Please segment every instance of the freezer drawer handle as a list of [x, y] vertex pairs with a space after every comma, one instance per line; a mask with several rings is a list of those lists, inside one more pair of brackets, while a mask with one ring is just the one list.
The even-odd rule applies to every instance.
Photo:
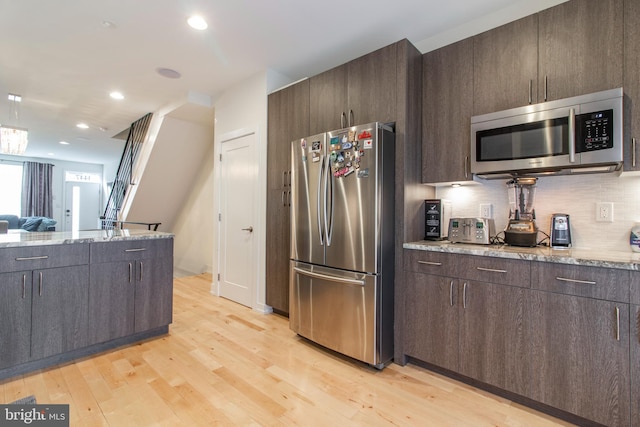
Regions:
[[364, 286], [365, 282], [364, 280], [352, 279], [343, 278], [334, 276], [328, 275], [312, 272], [295, 267], [293, 269], [299, 274], [311, 277], [337, 282], [357, 285]]
[[582, 280], [572, 279], [561, 277], [556, 277], [556, 280], [561, 281], [573, 283], [584, 284], [592, 285], [596, 285], [596, 282], [594, 281], [590, 281]]
[[131, 249], [126, 249], [123, 251], [128, 252], [137, 252], [146, 251], [146, 248], [133, 248]]

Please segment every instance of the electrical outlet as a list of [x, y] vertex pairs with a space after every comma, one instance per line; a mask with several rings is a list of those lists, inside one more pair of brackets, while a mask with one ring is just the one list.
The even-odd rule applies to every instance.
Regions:
[[614, 222], [614, 206], [612, 202], [600, 202], [596, 204], [596, 222]]
[[493, 208], [492, 204], [480, 204], [480, 217], [485, 218], [493, 218]]

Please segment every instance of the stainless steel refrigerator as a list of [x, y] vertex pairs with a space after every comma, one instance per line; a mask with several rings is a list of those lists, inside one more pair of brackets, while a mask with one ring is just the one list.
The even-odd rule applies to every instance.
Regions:
[[323, 346], [382, 369], [393, 357], [394, 210], [395, 135], [390, 127], [377, 123], [372, 123], [310, 136], [292, 142], [291, 254], [290, 269], [290, 328], [300, 335]]

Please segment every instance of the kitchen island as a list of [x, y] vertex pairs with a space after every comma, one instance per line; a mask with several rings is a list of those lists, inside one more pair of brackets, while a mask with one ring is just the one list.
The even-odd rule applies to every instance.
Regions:
[[419, 241], [403, 244], [403, 281], [396, 284], [396, 309], [403, 313], [397, 326], [395, 363], [413, 362], [581, 425], [593, 423], [615, 426], [640, 426], [640, 255], [632, 252], [604, 252], [581, 249], [556, 250], [544, 247], [525, 248], [502, 245], [475, 245], [444, 242]]
[[92, 230], [75, 232], [10, 233], [0, 235], [0, 380], [167, 333], [172, 319], [173, 265], [173, 234], [141, 230]]

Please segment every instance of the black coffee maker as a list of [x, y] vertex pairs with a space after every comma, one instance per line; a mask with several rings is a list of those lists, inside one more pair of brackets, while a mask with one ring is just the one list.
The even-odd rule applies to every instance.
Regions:
[[570, 223], [568, 214], [558, 213], [552, 214], [551, 223], [551, 229], [550, 233], [551, 245], [552, 248], [570, 248], [572, 244]]

